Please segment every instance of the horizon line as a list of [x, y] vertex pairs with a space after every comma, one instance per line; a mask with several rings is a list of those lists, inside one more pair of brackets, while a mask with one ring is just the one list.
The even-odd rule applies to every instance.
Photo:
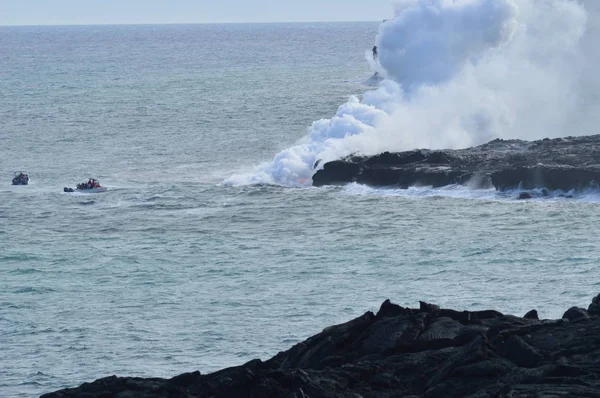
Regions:
[[384, 20], [343, 20], [325, 21], [321, 20], [319, 21], [258, 21], [248, 22], [236, 21], [212, 22], [182, 22], [132, 23], [93, 23], [87, 24], [83, 23], [47, 24], [18, 24], [10, 25], [0, 24], [0, 28], [21, 27], [72, 27], [95, 26], [147, 26], [180, 25], [219, 25], [252, 24], [295, 24], [318, 23], [358, 23], [381, 22]]

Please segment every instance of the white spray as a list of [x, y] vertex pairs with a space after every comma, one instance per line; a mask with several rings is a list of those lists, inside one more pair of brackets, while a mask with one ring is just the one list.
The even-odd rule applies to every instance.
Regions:
[[600, 75], [595, 70], [600, 54], [595, 48], [596, 38], [600, 37], [600, 26], [595, 23], [600, 17], [600, 2], [568, 0], [400, 0], [396, 5], [395, 18], [382, 23], [376, 40], [378, 59], [371, 67], [385, 78], [376, 90], [366, 92], [361, 99], [353, 97], [331, 118], [314, 122], [302, 143], [282, 151], [271, 161], [258, 166], [252, 175], [236, 175], [227, 180], [227, 184], [248, 184], [263, 183], [296, 186], [310, 186], [315, 164], [320, 159], [320, 164], [355, 153], [368, 155], [386, 151], [398, 151], [419, 148], [461, 148], [480, 144], [495, 138], [518, 138], [529, 139], [598, 133], [595, 129], [600, 119]]

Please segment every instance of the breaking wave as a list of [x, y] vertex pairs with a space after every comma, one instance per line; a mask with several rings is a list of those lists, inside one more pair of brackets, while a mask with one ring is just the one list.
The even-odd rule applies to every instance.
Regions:
[[409, 187], [408, 189], [380, 188], [354, 183], [350, 183], [340, 188], [344, 194], [355, 196], [386, 196], [420, 199], [425, 198], [442, 198], [476, 200], [480, 200], [496, 202], [513, 202], [519, 199], [519, 195], [525, 192], [532, 196], [522, 202], [527, 202], [531, 201], [536, 202], [559, 203], [600, 203], [600, 190], [596, 189], [588, 189], [580, 191], [551, 191], [543, 188], [523, 191], [518, 189], [502, 191], [498, 191], [494, 188], [484, 189], [476, 189], [461, 185], [453, 185], [437, 188], [429, 186]]

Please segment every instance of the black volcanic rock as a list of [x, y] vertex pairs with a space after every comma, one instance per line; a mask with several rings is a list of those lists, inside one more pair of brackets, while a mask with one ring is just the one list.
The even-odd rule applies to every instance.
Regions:
[[536, 349], [523, 340], [519, 335], [511, 335], [504, 344], [503, 348], [507, 359], [522, 367], [531, 368], [539, 364], [543, 359], [543, 355]]
[[588, 319], [589, 317], [588, 313], [585, 309], [577, 307], [573, 307], [566, 311], [562, 317], [563, 319], [567, 319], [571, 321], [575, 321], [583, 319]]
[[[332, 179], [328, 180], [328, 183], [333, 184], [341, 184], [349, 181], [355, 179], [355, 175], [360, 171], [360, 165], [346, 161], [332, 161], [334, 162], [329, 162], [324, 165], [323, 171], [329, 175], [330, 175]], [[319, 178], [315, 175], [313, 178], [313, 184], [319, 185]], [[315, 177], [317, 182], [315, 184]]]
[[588, 308], [588, 313], [591, 315], [595, 315], [600, 316], [600, 294], [594, 298]]
[[526, 313], [524, 316], [525, 319], [532, 319], [539, 320], [539, 319], [538, 315], [537, 310], [534, 309]]
[[[330, 398], [337, 397], [485, 398], [534, 397], [600, 397], [600, 316], [593, 310], [584, 316], [585, 309], [571, 308], [564, 316], [575, 321], [540, 321], [533, 312], [522, 318], [491, 311], [455, 311], [422, 302], [419, 309], [404, 308], [386, 300], [377, 314], [369, 312], [344, 324], [333, 326], [264, 362], [256, 359], [242, 366], [226, 369], [204, 376], [198, 372], [188, 373], [169, 379], [145, 379], [112, 376], [73, 388], [46, 394], [42, 398], [93, 397], [137, 398], [192, 397]], [[595, 297], [592, 306], [598, 304], [600, 297]]]
[[[430, 151], [425, 149], [396, 153], [387, 152], [373, 156], [350, 156], [346, 158], [326, 163], [322, 170], [318, 170], [313, 177], [313, 186], [331, 185], [340, 185], [353, 182], [374, 186], [406, 188], [410, 186], [427, 185], [438, 187], [453, 184], [464, 184], [468, 183], [472, 186], [485, 188], [490, 182], [497, 190], [546, 188], [550, 190], [580, 190], [590, 187], [597, 187], [600, 180], [600, 135], [593, 136], [547, 139], [531, 142], [519, 140], [495, 140], [481, 146], [459, 150]], [[547, 197], [547, 191], [542, 191], [543, 195]]]

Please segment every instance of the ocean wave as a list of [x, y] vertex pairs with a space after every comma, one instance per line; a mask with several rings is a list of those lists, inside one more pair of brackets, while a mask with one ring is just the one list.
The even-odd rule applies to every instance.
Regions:
[[35, 268], [18, 268], [9, 272], [12, 274], [21, 275], [25, 275], [38, 273], [42, 273], [46, 272]]
[[37, 294], [42, 294], [56, 292], [54, 289], [46, 287], [25, 287], [14, 290], [13, 293], [20, 294], [30, 293]]
[[11, 261], [35, 261], [39, 259], [37, 256], [30, 255], [20, 253], [22, 254], [15, 254], [5, 255], [0, 257], [0, 263]]

